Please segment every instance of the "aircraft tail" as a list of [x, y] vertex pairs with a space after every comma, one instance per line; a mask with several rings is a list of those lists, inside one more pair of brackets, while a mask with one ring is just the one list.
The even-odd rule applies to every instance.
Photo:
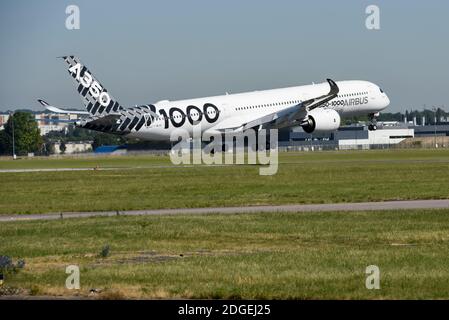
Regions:
[[68, 72], [75, 80], [77, 84], [77, 90], [87, 111], [93, 116], [101, 117], [113, 113], [118, 113], [118, 111], [124, 109], [112, 95], [100, 83], [77, 57], [73, 56], [64, 56], [63, 59], [68, 65]]

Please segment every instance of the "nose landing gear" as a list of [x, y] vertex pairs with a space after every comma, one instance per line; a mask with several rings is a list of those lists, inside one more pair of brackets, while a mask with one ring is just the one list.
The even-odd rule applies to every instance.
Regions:
[[369, 113], [369, 118], [370, 122], [368, 126], [368, 130], [370, 131], [374, 131], [377, 130], [377, 116], [379, 116], [379, 113], [374, 114], [374, 113], [370, 114]]

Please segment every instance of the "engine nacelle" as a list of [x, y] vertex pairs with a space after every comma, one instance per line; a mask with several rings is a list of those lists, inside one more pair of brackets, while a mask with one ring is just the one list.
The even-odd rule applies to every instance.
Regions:
[[306, 133], [335, 131], [340, 127], [341, 118], [337, 111], [330, 109], [323, 109], [319, 108], [313, 110], [308, 113], [308, 117], [305, 124], [302, 124], [302, 128]]

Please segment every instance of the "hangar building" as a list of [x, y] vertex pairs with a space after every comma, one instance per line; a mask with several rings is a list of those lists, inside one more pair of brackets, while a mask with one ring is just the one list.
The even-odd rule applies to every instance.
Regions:
[[387, 122], [383, 123], [378, 123], [378, 130], [374, 131], [369, 131], [367, 125], [358, 125], [344, 126], [334, 133], [326, 133], [308, 134], [300, 127], [291, 128], [288, 141], [280, 141], [279, 146], [284, 149], [299, 150], [320, 149], [358, 149], [381, 148], [385, 148], [399, 143], [407, 138], [413, 138], [415, 135], [414, 129], [409, 127], [405, 124], [394, 122]]

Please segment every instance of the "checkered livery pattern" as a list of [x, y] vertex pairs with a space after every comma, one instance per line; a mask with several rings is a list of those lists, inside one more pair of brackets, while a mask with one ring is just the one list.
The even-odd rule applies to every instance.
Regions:
[[142, 106], [135, 107], [119, 110], [119, 114], [110, 115], [103, 118], [99, 118], [93, 121], [92, 118], [85, 120], [80, 126], [87, 129], [104, 132], [118, 134], [127, 134], [131, 132], [139, 131], [144, 126], [149, 126], [157, 115], [155, 112], [155, 106], [151, 105], [144, 105]]

